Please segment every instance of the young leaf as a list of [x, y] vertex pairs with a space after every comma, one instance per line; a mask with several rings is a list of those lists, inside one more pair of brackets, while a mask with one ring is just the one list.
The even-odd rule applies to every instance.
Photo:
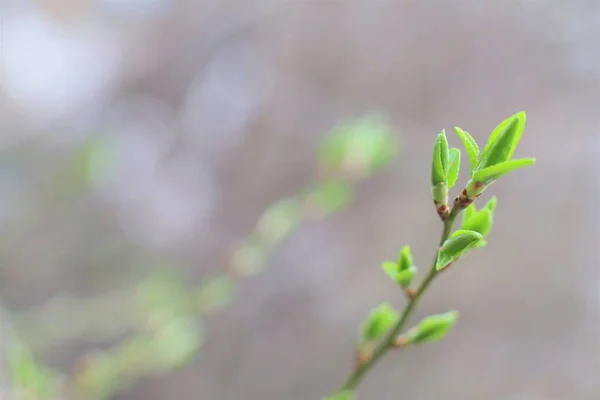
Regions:
[[453, 258], [446, 253], [442, 251], [439, 251], [436, 263], [436, 271], [440, 271], [450, 265], [454, 260], [454, 258]]
[[459, 174], [460, 164], [460, 150], [456, 148], [449, 149], [449, 157], [448, 180], [448, 189], [452, 188], [455, 184], [457, 180]]
[[490, 182], [495, 180], [515, 170], [528, 166], [535, 164], [536, 160], [535, 158], [521, 158], [523, 159], [518, 159], [506, 161], [480, 170], [474, 173], [473, 178], [476, 182]]
[[494, 210], [495, 211], [497, 200], [496, 196], [492, 196], [485, 205], [484, 208], [488, 209], [493, 215]]
[[413, 266], [413, 260], [410, 248], [409, 246], [404, 246], [401, 251], [399, 257], [398, 263], [399, 267], [399, 271], [402, 271], [407, 269], [412, 266]]
[[455, 323], [458, 317], [458, 312], [454, 311], [450, 311], [443, 314], [432, 315], [425, 318], [415, 327], [409, 331], [407, 338], [410, 343], [414, 344], [429, 343], [440, 340], [445, 336]]
[[477, 213], [477, 211], [474, 203], [472, 203], [463, 211], [462, 222], [463, 227], [465, 223], [465, 222], [471, 217]]
[[443, 243], [439, 251], [436, 266], [436, 270], [440, 271], [463, 254], [467, 250], [478, 241], [483, 239], [483, 236], [478, 232], [466, 230], [458, 230], [453, 233], [451, 237]]
[[395, 279], [396, 282], [400, 287], [405, 288], [409, 287], [411, 283], [417, 272], [417, 270], [416, 266], [412, 265], [406, 269], [400, 271], [396, 274]]
[[472, 136], [467, 132], [458, 127], [455, 127], [455, 131], [461, 140], [466, 150], [469, 159], [470, 169], [471, 174], [477, 166], [478, 159], [479, 155], [479, 148], [476, 142]]
[[492, 227], [493, 223], [493, 214], [486, 208], [484, 208], [466, 220], [461, 227], [461, 229], [474, 231], [480, 233], [484, 237], [489, 233]]
[[519, 141], [525, 126], [525, 112], [519, 112], [505, 120], [496, 127], [490, 136], [486, 145], [481, 155], [476, 171], [510, 160]]
[[384, 303], [371, 311], [362, 325], [361, 334], [361, 339], [364, 341], [370, 341], [379, 339], [396, 323], [399, 318], [398, 312], [391, 307], [388, 303]]
[[446, 184], [449, 164], [449, 154], [447, 138], [443, 129], [442, 132], [438, 134], [434, 147], [432, 166], [432, 187], [442, 183]]
[[484, 238], [483, 240], [476, 242], [471, 248], [471, 250], [481, 249], [487, 245], [487, 242]]
[[387, 276], [394, 280], [396, 279], [396, 275], [398, 274], [399, 270], [399, 265], [394, 262], [390, 261], [385, 261], [382, 265], [382, 269]]

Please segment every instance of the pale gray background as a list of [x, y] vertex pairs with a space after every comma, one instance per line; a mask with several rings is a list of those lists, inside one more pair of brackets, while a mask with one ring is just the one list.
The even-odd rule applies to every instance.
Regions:
[[[357, 326], [369, 308], [383, 301], [402, 302], [402, 297], [380, 272], [380, 261], [393, 257], [402, 245], [410, 244], [420, 265], [429, 263], [440, 229], [429, 195], [429, 159], [436, 132], [459, 124], [481, 142], [500, 120], [521, 109], [528, 112], [527, 129], [517, 154], [538, 157], [538, 165], [502, 180], [490, 191], [499, 197], [496, 223], [488, 248], [469, 257], [439, 280], [416, 314], [458, 309], [461, 321], [446, 341], [387, 357], [360, 388], [361, 399], [426, 399], [594, 400], [600, 398], [600, 307], [598, 264], [598, 182], [600, 74], [600, 5], [590, 1], [551, 2], [533, 1], [268, 0], [264, 1], [218, 0], [66, 0], [2, 1], [2, 56], [0, 112], [0, 297], [7, 309], [17, 311], [60, 295], [91, 297], [135, 280], [154, 262], [168, 262], [196, 277], [219, 269], [226, 245], [247, 233], [264, 206], [300, 188], [312, 175], [317, 143], [337, 121], [379, 108], [387, 113], [402, 144], [402, 154], [389, 169], [360, 186], [358, 197], [349, 209], [324, 222], [302, 227], [270, 259], [268, 272], [245, 283], [233, 306], [209, 321], [210, 339], [192, 366], [169, 376], [146, 380], [115, 399], [316, 400], [336, 387], [349, 369]], [[123, 161], [112, 184], [75, 199], [64, 197], [47, 179], [86, 135], [107, 135], [117, 141]], [[62, 368], [95, 341], [74, 339], [54, 346], [45, 359]]]

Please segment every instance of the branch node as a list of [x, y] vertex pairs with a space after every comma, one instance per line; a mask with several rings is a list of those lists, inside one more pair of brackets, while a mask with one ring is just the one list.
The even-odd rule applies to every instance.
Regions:
[[400, 335], [396, 337], [393, 344], [395, 348], [401, 348], [405, 347], [410, 343], [408, 339], [405, 337], [401, 335]]
[[358, 365], [363, 365], [368, 363], [371, 361], [373, 354], [373, 349], [371, 344], [365, 344], [358, 348], [356, 354], [356, 361]]

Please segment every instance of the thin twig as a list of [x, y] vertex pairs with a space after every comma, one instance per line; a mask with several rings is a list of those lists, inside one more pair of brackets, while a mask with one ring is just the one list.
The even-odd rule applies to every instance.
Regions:
[[[422, 295], [434, 279], [439, 274], [436, 269], [437, 251], [429, 271], [417, 289], [414, 295], [408, 301], [401, 315], [400, 319], [394, 327], [374, 350], [371, 356], [363, 363], [358, 363], [356, 367], [350, 374], [341, 388], [340, 391], [354, 390], [362, 380], [366, 374], [383, 356], [389, 350], [397, 347], [396, 341], [397, 337], [403, 330], [409, 318], [416, 307]], [[445, 221], [439, 245], [440, 247], [449, 237], [455, 220], [462, 208], [455, 205]]]

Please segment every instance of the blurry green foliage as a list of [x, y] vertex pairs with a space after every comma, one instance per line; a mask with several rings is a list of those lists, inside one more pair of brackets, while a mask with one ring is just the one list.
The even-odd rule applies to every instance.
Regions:
[[180, 367], [193, 357], [202, 344], [204, 339], [203, 332], [199, 325], [192, 316], [188, 316], [175, 319], [161, 328], [152, 338], [151, 344], [155, 358], [155, 362], [157, 367], [162, 370], [168, 370]]
[[368, 174], [376, 171], [384, 167], [396, 156], [399, 149], [399, 144], [397, 139], [392, 133], [390, 125], [380, 114], [371, 114], [357, 120], [344, 122], [337, 125], [323, 142], [319, 150], [319, 158], [321, 165], [331, 170], [345, 170], [349, 172], [359, 171]]
[[340, 179], [332, 179], [319, 184], [309, 193], [310, 202], [322, 215], [327, 216], [342, 209], [344, 207], [350, 202], [353, 192], [352, 186], [348, 181]]
[[267, 251], [257, 235], [250, 235], [244, 242], [233, 250], [230, 261], [232, 271], [236, 274], [242, 276], [250, 276], [262, 272], [266, 266]]
[[258, 221], [256, 230], [265, 243], [272, 244], [279, 242], [298, 227], [302, 219], [302, 203], [296, 198], [291, 198], [277, 202], [269, 207], [263, 214]]
[[218, 276], [208, 280], [197, 290], [196, 301], [200, 310], [206, 313], [225, 307], [232, 301], [235, 293], [235, 281], [227, 276]]
[[[379, 170], [391, 162], [399, 150], [399, 142], [382, 116], [372, 114], [354, 121], [348, 121], [336, 126], [319, 147], [318, 176], [297, 194], [275, 202], [258, 218], [255, 228], [237, 245], [231, 247], [223, 272], [207, 279], [198, 286], [189, 281], [182, 272], [167, 268], [162, 268], [141, 281], [135, 288], [132, 303], [140, 323], [127, 337], [110, 348], [82, 357], [76, 368], [62, 378], [34, 361], [30, 354], [22, 349], [11, 355], [11, 373], [13, 385], [33, 394], [32, 400], [50, 399], [63, 387], [77, 400], [105, 400], [149, 374], [164, 373], [184, 365], [194, 357], [203, 344], [205, 335], [201, 317], [225, 307], [234, 300], [238, 279], [263, 272], [269, 254], [305, 221], [313, 216], [324, 217], [340, 211], [352, 201], [355, 183]], [[105, 181], [114, 171], [117, 155], [114, 145], [107, 138], [89, 138], [74, 155], [69, 165], [69, 176], [77, 182], [70, 182], [79, 189]], [[398, 317], [394, 310], [384, 304], [373, 314], [364, 334], [369, 338], [378, 337]], [[337, 400], [350, 400], [354, 398], [353, 392], [342, 392], [331, 398]], [[64, 184], [65, 178], [62, 174], [59, 180]], [[68, 383], [60, 386], [61, 379]]]
[[9, 348], [7, 356], [11, 382], [20, 399], [27, 400], [47, 399], [55, 395], [59, 388], [60, 381], [57, 373], [37, 362], [29, 350], [25, 346], [18, 344], [14, 344]]
[[192, 300], [189, 295], [190, 288], [186, 284], [182, 275], [177, 273], [173, 270], [161, 270], [144, 279], [135, 292], [138, 303], [141, 308], [141, 313], [148, 316], [151, 324], [159, 324], [167, 322], [176, 317], [182, 314], [192, 312], [193, 306]]
[[113, 143], [106, 138], [100, 137], [93, 137], [87, 139], [73, 157], [73, 167], [78, 177], [82, 182], [94, 184], [102, 182], [112, 175], [117, 157], [115, 148]]

